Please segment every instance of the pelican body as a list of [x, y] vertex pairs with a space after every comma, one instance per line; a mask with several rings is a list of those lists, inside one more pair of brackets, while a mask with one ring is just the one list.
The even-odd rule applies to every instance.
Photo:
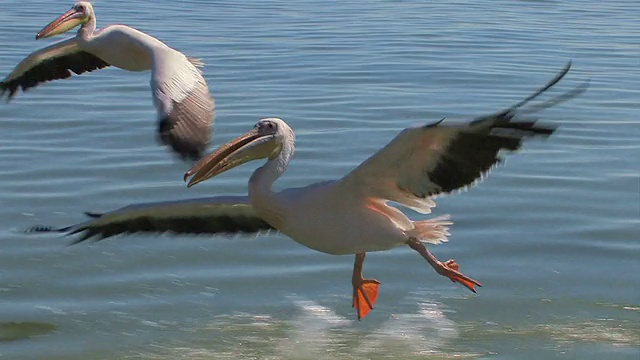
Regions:
[[158, 140], [171, 148], [183, 158], [199, 159], [209, 145], [212, 132], [214, 113], [214, 102], [199, 68], [204, 64], [200, 60], [187, 57], [154, 37], [126, 25], [110, 25], [96, 32], [96, 18], [92, 5], [88, 2], [78, 2], [68, 11], [46, 26], [36, 35], [36, 39], [46, 38], [69, 31], [75, 27], [80, 26], [76, 36], [53, 44], [28, 55], [0, 84], [0, 98], [6, 94], [8, 100], [12, 99], [20, 88], [24, 91], [47, 81], [69, 78], [72, 73], [80, 74], [111, 66], [130, 71], [142, 71], [151, 70], [151, 86], [154, 104], [158, 114]]
[[447, 215], [424, 220], [411, 221], [398, 207], [387, 204], [391, 202], [427, 215], [435, 205], [434, 198], [466, 189], [481, 179], [502, 160], [501, 151], [517, 151], [526, 139], [534, 137], [547, 137], [555, 131], [555, 126], [536, 123], [536, 119], [520, 116], [547, 108], [582, 93], [587, 86], [580, 86], [562, 95], [527, 109], [521, 108], [556, 84], [569, 71], [570, 63], [555, 78], [528, 98], [501, 112], [477, 118], [467, 123], [446, 123], [442, 120], [419, 127], [405, 129], [383, 148], [341, 179], [317, 183], [305, 187], [273, 192], [272, 185], [285, 171], [294, 153], [295, 137], [293, 130], [284, 120], [277, 118], [262, 119], [247, 133], [225, 144], [193, 166], [183, 177], [190, 187], [252, 160], [267, 159], [266, 163], [253, 173], [248, 183], [248, 197], [223, 197], [173, 202], [133, 205], [102, 215], [94, 215], [95, 219], [66, 228], [52, 230], [84, 234], [77, 242], [96, 237], [100, 239], [118, 234], [138, 232], [221, 233], [255, 232], [275, 229], [308, 248], [330, 254], [356, 254], [352, 273], [353, 303], [359, 319], [367, 315], [377, 300], [379, 281], [361, 276], [366, 252], [386, 250], [405, 245], [416, 251], [440, 274], [474, 292], [481, 284], [458, 271], [460, 266], [452, 259], [442, 263], [425, 248], [424, 243], [438, 244], [447, 241], [448, 227], [452, 224]]

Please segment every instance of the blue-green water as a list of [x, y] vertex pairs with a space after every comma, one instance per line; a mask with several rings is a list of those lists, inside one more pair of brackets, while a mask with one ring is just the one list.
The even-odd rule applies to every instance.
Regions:
[[[0, 107], [0, 357], [10, 359], [295, 359], [418, 358], [549, 359], [636, 359], [640, 358], [640, 5], [637, 1], [313, 1], [95, 1], [99, 27], [112, 23], [130, 24], [207, 63], [205, 74], [218, 104], [214, 140], [216, 146], [250, 128], [259, 117], [278, 116], [290, 122], [297, 134], [297, 153], [278, 189], [342, 176], [406, 127], [447, 117], [473, 116], [507, 107], [550, 79], [570, 58], [574, 67], [562, 88], [566, 90], [590, 77], [592, 85], [586, 95], [541, 114], [561, 128], [549, 141], [531, 143], [477, 187], [461, 195], [439, 199], [435, 214], [451, 213], [455, 222], [450, 243], [431, 248], [442, 260], [455, 257], [466, 274], [484, 283], [476, 296], [436, 274], [417, 254], [406, 247], [367, 256], [365, 274], [383, 282], [377, 306], [364, 321], [358, 322], [350, 305], [352, 257], [316, 254], [281, 235], [230, 238], [134, 236], [67, 248], [68, 238], [23, 234], [33, 224], [65, 225], [83, 220], [82, 211], [107, 211], [130, 203], [227, 194], [245, 194], [248, 177], [257, 164], [238, 168], [206, 184], [188, 190], [181, 179], [189, 165], [177, 161], [154, 142], [155, 116], [149, 89], [149, 74], [108, 69], [39, 87]], [[6, 75], [24, 56], [48, 42], [33, 40], [36, 32], [72, 4], [65, 2], [4, 0], [0, 12], [0, 76]]]

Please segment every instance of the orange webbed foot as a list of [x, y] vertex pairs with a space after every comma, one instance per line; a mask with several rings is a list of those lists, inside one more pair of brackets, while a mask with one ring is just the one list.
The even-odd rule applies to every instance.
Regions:
[[476, 293], [475, 286], [480, 286], [481, 288], [482, 284], [475, 280], [474, 280], [459, 272], [459, 266], [453, 258], [441, 264], [445, 268], [442, 275], [447, 276], [452, 282], [456, 282], [460, 283], [471, 291]]
[[363, 279], [358, 283], [353, 285], [353, 302], [352, 306], [356, 309], [358, 320], [366, 317], [377, 301], [380, 282], [373, 279]]

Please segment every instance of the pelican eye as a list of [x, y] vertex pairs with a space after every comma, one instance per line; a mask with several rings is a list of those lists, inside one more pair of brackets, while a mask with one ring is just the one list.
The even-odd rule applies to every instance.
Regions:
[[255, 127], [259, 130], [273, 130], [277, 127], [276, 126], [274, 123], [270, 122], [259, 122], [261, 123], [257, 123]]
[[77, 5], [75, 8], [75, 10], [82, 12], [86, 11], [85, 10], [85, 9], [84, 5]]

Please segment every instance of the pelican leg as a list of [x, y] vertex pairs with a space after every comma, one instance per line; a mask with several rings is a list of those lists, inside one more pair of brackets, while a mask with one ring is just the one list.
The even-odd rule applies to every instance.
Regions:
[[355, 255], [355, 260], [352, 278], [353, 292], [353, 301], [352, 306], [356, 309], [358, 320], [365, 318], [377, 300], [378, 294], [378, 290], [380, 282], [374, 279], [364, 279], [362, 273], [362, 268], [366, 253], [362, 252]]
[[426, 248], [418, 239], [411, 238], [407, 243], [411, 248], [419, 253], [435, 270], [439, 274], [447, 277], [453, 282], [459, 282], [474, 293], [476, 293], [475, 286], [483, 286], [478, 281], [474, 280], [459, 272], [459, 265], [452, 259], [445, 262], [441, 262], [432, 254]]

